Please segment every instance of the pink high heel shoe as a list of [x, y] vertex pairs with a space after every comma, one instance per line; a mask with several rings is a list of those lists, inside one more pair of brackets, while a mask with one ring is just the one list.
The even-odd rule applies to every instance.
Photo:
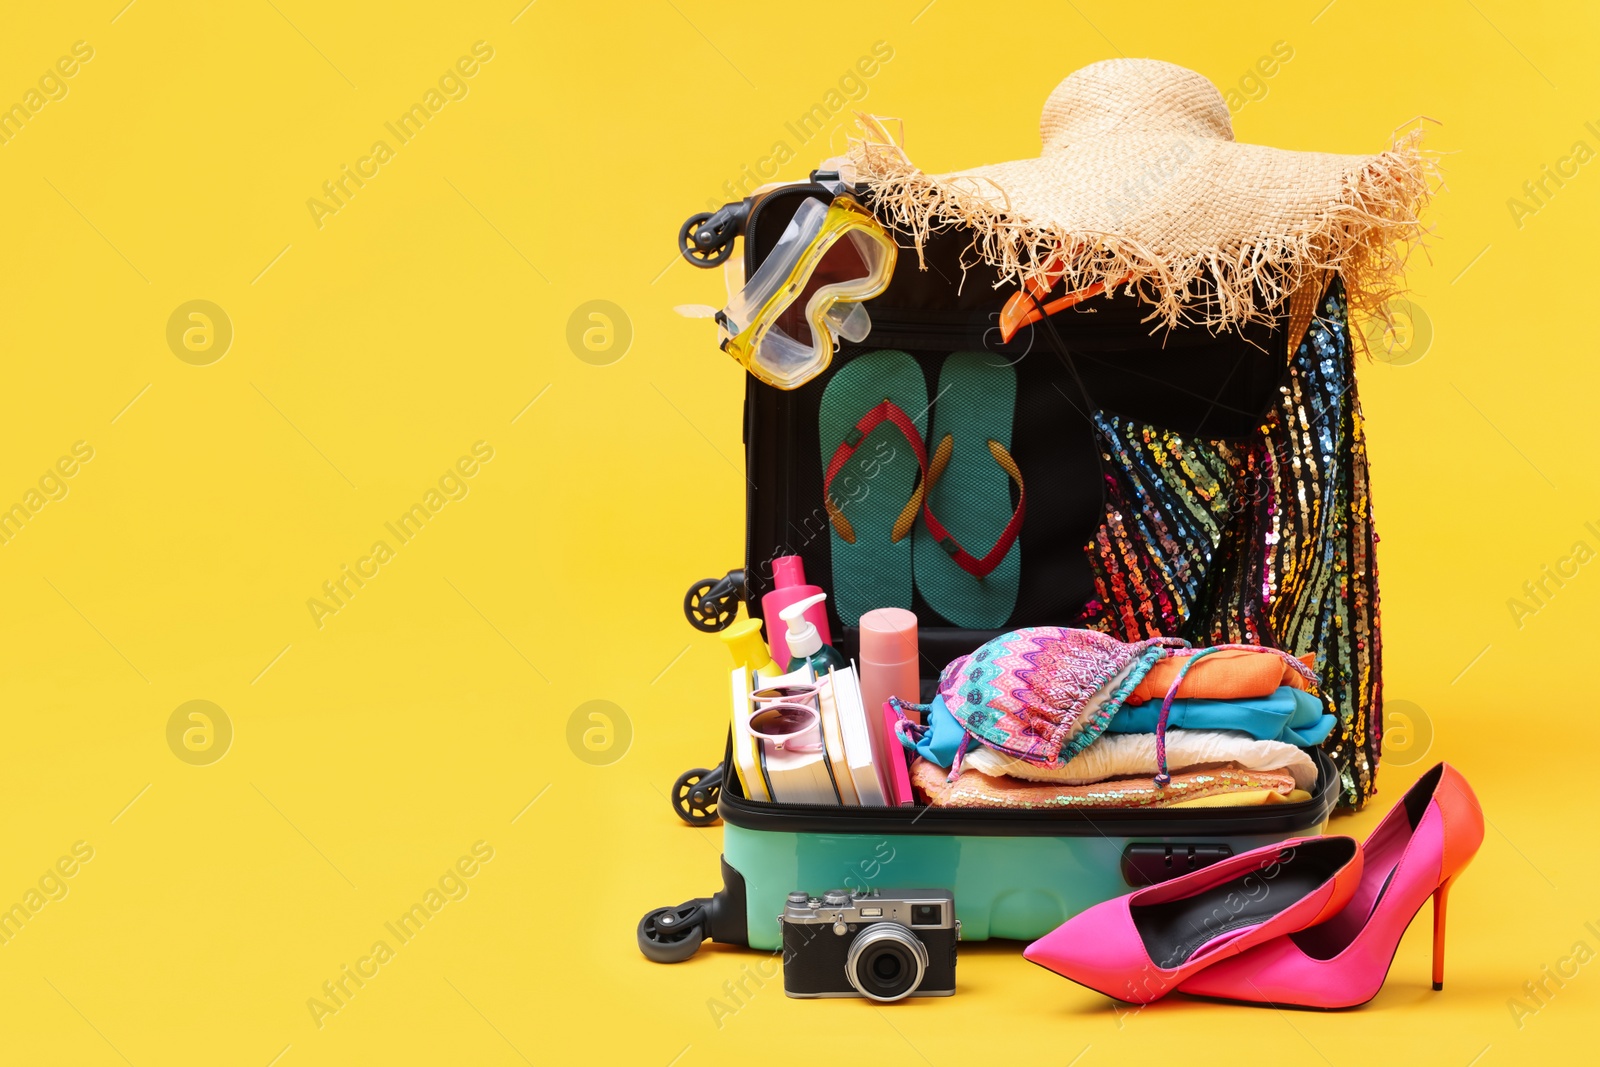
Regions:
[[1479, 803], [1465, 779], [1450, 765], [1442, 763], [1425, 773], [1383, 820], [1363, 846], [1364, 871], [1359, 888], [1345, 910], [1325, 924], [1273, 940], [1193, 976], [1180, 986], [1181, 993], [1282, 1006], [1334, 1009], [1359, 1006], [1373, 999], [1383, 984], [1402, 936], [1430, 895], [1434, 901], [1433, 989], [1442, 990], [1446, 909], [1449, 889], [1476, 853], [1482, 841], [1484, 822]]
[[1361, 847], [1352, 838], [1337, 836], [1291, 840], [1246, 852], [1178, 878], [1093, 906], [1027, 947], [1023, 957], [1084, 986], [1129, 1003], [1145, 1004], [1166, 994], [1202, 968], [1274, 938], [1329, 920], [1344, 908], [1362, 877]]

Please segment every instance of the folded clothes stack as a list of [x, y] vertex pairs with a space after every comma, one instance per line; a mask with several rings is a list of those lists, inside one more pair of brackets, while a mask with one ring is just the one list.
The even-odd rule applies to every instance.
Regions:
[[933, 806], [1041, 809], [1264, 805], [1308, 799], [1316, 783], [1316, 765], [1306, 749], [1322, 743], [1337, 722], [1317, 694], [1309, 664], [1275, 650], [1245, 646], [1194, 650], [1164, 639], [1129, 646], [1091, 631], [1034, 628], [1005, 635], [946, 668], [936, 700], [923, 707], [924, 723], [903, 719], [895, 728], [902, 744], [914, 754], [911, 781], [925, 801]]

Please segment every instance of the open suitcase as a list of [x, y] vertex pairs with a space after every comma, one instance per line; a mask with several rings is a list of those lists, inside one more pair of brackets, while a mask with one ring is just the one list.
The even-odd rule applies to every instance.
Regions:
[[[832, 561], [817, 419], [830, 377], [866, 351], [893, 349], [912, 354], [933, 386], [947, 353], [980, 352], [1015, 365], [1018, 386], [1011, 447], [1028, 489], [1018, 598], [1006, 626], [992, 630], [958, 630], [915, 595], [927, 700], [940, 666], [1009, 628], [1044, 624], [1099, 628], [1125, 641], [1172, 634], [1200, 645], [1245, 641], [1315, 655], [1324, 695], [1340, 724], [1315, 756], [1319, 776], [1310, 800], [1261, 807], [1068, 811], [841, 807], [757, 802], [742, 796], [729, 745], [718, 768], [686, 771], [673, 788], [674, 807], [687, 822], [724, 821], [723, 887], [713, 896], [647, 912], [636, 931], [644, 955], [665, 962], [687, 959], [705, 938], [772, 951], [781, 947], [779, 917], [789, 893], [941, 886], [953, 891], [963, 939], [1035, 939], [1095, 903], [1273, 841], [1321, 832], [1336, 806], [1358, 807], [1371, 792], [1379, 742], [1371, 711], [1380, 701], [1376, 581], [1365, 461], [1344, 306], [1337, 278], [1315, 295], [1315, 318], [1295, 332], [1290, 315], [1216, 336], [1201, 328], [1153, 329], [1146, 308], [1128, 294], [1085, 303], [1001, 343], [995, 321], [1004, 296], [990, 267], [971, 263], [970, 236], [957, 229], [928, 237], [923, 270], [915, 252], [903, 248], [889, 289], [867, 304], [873, 326], [865, 344], [841, 348], [821, 377], [787, 393], [748, 377], [743, 427], [748, 478], [746, 554], [742, 569], [692, 585], [684, 603], [690, 623], [708, 633], [731, 624], [741, 602], [757, 618], [776, 556], [800, 555], [810, 580], [828, 589]], [[833, 173], [820, 173], [687, 223], [679, 240], [691, 263], [716, 266], [742, 235], [746, 278], [755, 272], [805, 198], [829, 200], [844, 190]], [[857, 633], [841, 624], [829, 600], [833, 643], [847, 658], [857, 655]]]

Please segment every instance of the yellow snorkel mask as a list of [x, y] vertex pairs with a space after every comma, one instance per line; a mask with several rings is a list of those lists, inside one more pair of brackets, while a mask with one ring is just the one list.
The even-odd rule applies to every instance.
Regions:
[[897, 247], [880, 223], [853, 199], [842, 195], [826, 206], [818, 199], [805, 200], [771, 252], [752, 277], [715, 318], [727, 335], [721, 347], [758, 379], [781, 390], [793, 390], [820, 374], [830, 363], [839, 338], [858, 343], [867, 337], [872, 324], [862, 303], [884, 292], [894, 271]]

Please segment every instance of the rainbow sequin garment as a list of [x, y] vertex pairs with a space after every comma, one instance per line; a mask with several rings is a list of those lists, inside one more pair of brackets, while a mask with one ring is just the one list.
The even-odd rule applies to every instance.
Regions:
[[1377, 573], [1367, 457], [1342, 285], [1333, 281], [1292, 361], [1278, 401], [1255, 436], [1227, 441], [1198, 440], [1107, 414], [1096, 414], [1106, 492], [1104, 521], [1087, 548], [1097, 591], [1076, 623], [1130, 642], [1171, 634], [1201, 646], [1228, 643], [1266, 644], [1296, 654], [1314, 652], [1323, 695], [1340, 724], [1323, 746], [1341, 769], [1341, 805], [1359, 809], [1374, 792], [1381, 737], [1381, 651]]

